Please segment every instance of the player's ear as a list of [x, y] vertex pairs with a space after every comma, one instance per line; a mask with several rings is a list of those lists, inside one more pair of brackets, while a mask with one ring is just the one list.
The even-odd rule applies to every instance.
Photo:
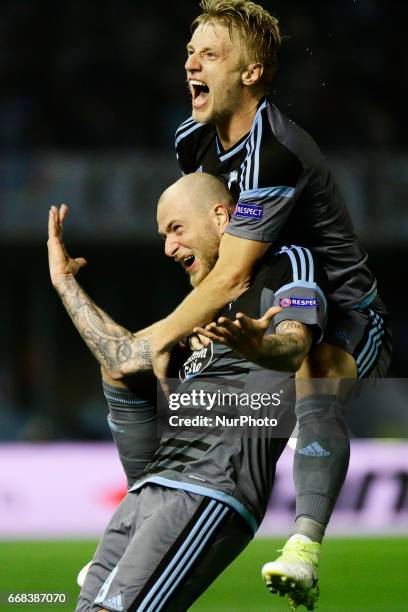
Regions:
[[229, 213], [226, 207], [222, 204], [217, 204], [214, 208], [214, 212], [218, 227], [221, 233], [225, 233], [224, 232], [229, 222]]
[[264, 71], [262, 63], [253, 63], [248, 66], [241, 76], [242, 83], [247, 86], [251, 86], [257, 84], [260, 80]]

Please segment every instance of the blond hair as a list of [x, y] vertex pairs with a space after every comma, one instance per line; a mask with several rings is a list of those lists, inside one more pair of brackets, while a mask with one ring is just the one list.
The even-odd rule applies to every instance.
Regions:
[[261, 81], [264, 91], [268, 90], [277, 68], [277, 56], [282, 40], [278, 20], [262, 7], [248, 0], [202, 0], [200, 6], [203, 11], [191, 24], [191, 31], [206, 23], [216, 22], [228, 28], [231, 39], [234, 33], [238, 34], [238, 38], [242, 43], [246, 53], [246, 59], [248, 63], [261, 63], [264, 69]]

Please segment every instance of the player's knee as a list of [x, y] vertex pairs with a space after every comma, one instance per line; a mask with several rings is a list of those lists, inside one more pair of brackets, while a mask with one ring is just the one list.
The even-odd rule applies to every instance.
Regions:
[[290, 362], [288, 364], [287, 371], [294, 374], [301, 370], [305, 358], [304, 356], [300, 356], [298, 357], [292, 358]]
[[323, 343], [312, 348], [309, 354], [303, 363], [298, 373], [299, 377], [311, 378], [346, 379], [348, 378], [353, 379], [357, 377], [357, 369], [354, 357], [339, 347]]

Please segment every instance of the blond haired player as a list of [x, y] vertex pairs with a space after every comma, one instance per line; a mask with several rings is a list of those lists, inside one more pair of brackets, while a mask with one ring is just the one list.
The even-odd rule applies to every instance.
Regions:
[[[293, 606], [307, 602], [312, 608], [317, 598], [317, 572], [320, 544], [347, 471], [349, 459], [349, 442], [338, 396], [338, 388], [341, 380], [385, 375], [390, 359], [390, 333], [387, 312], [377, 292], [377, 282], [367, 263], [367, 254], [356, 238], [343, 198], [317, 145], [307, 133], [280, 112], [269, 93], [276, 68], [281, 36], [277, 19], [257, 4], [243, 0], [202, 0], [202, 13], [193, 21], [191, 38], [187, 45], [186, 73], [192, 100], [192, 116], [182, 123], [176, 133], [177, 156], [183, 174], [205, 171], [222, 178], [237, 201], [231, 221], [221, 241], [218, 261], [212, 270], [174, 312], [153, 329], [151, 347], [154, 370], [159, 379], [165, 378], [171, 347], [203, 322], [210, 322], [224, 305], [236, 299], [247, 290], [256, 267], [271, 246], [276, 249], [280, 244], [296, 244], [310, 249], [320, 257], [329, 279], [329, 322], [324, 341], [312, 350], [297, 373], [299, 391], [296, 409], [299, 431], [294, 463], [294, 478], [297, 492], [296, 517], [293, 533], [278, 560], [264, 566], [263, 575], [272, 592], [287, 593]], [[300, 252], [294, 252], [293, 258], [298, 280], [307, 286], [312, 269], [310, 261]], [[190, 258], [185, 265], [193, 271], [196, 263]], [[297, 294], [288, 297], [296, 301]]]

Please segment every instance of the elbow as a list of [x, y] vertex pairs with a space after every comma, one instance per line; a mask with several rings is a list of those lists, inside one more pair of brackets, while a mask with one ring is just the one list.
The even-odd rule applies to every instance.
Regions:
[[216, 291], [221, 293], [225, 292], [229, 298], [234, 299], [240, 295], [249, 288], [251, 279], [250, 274], [246, 274], [237, 269], [238, 270], [225, 270], [215, 271], [214, 277], [216, 288], [215, 286]]
[[229, 285], [230, 288], [236, 288], [241, 293], [249, 288], [251, 281], [251, 275], [250, 271], [246, 271], [238, 268], [229, 271], [225, 271], [224, 275], [225, 279], [225, 283]]

